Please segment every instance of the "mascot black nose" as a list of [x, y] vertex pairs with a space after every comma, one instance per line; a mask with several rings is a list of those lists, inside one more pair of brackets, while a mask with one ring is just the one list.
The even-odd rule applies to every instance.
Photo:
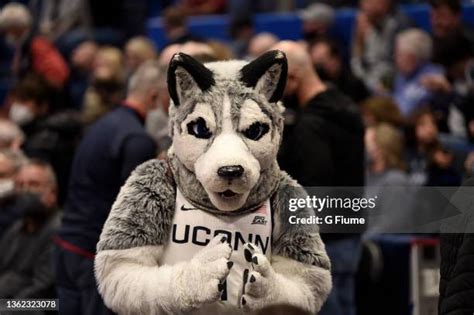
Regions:
[[242, 166], [238, 165], [235, 165], [231, 166], [224, 166], [219, 168], [217, 172], [219, 176], [228, 179], [232, 179], [240, 177], [243, 174], [244, 170]]

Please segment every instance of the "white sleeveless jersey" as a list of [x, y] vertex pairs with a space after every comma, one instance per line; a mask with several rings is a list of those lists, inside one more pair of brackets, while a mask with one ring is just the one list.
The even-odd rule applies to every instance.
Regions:
[[226, 280], [226, 286], [219, 302], [207, 305], [191, 314], [226, 314], [241, 313], [238, 307], [243, 288], [243, 273], [245, 269], [250, 269], [250, 263], [245, 260], [244, 253], [244, 243], [250, 242], [256, 245], [270, 260], [271, 254], [271, 241], [272, 225], [270, 203], [268, 199], [261, 207], [253, 212], [234, 216], [217, 215], [198, 209], [189, 203], [178, 189], [176, 201], [176, 207], [171, 229], [169, 240], [160, 263], [172, 265], [179, 262], [191, 260], [194, 255], [203, 248], [217, 235], [226, 236], [234, 250], [230, 259], [234, 264]]

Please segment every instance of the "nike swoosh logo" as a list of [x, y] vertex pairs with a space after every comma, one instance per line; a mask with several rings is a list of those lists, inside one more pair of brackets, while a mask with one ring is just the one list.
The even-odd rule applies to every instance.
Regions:
[[181, 207], [182, 212], [183, 211], [197, 210], [197, 208], [191, 208], [193, 207], [189, 208], [186, 208], [183, 204]]

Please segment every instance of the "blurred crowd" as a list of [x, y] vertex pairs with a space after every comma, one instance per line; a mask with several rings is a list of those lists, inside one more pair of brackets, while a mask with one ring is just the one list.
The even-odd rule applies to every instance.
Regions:
[[[456, 186], [474, 173], [474, 29], [462, 21], [462, 6], [459, 0], [429, 0], [432, 33], [425, 32], [399, 10], [394, 0], [336, 1], [338, 5], [357, 5], [358, 10], [350, 45], [345, 45], [331, 30], [337, 10], [332, 1], [303, 2], [307, 6], [298, 13], [302, 21], [301, 40], [296, 42], [282, 41], [271, 32], [255, 33], [251, 18], [234, 19], [229, 28], [232, 42], [221, 42], [193, 34], [187, 27], [187, 15], [223, 13], [230, 4], [223, 0], [207, 1], [163, 1], [161, 14], [169, 45], [159, 51], [151, 39], [144, 35], [147, 12], [142, 12], [141, 1], [120, 1], [120, 10], [110, 1], [31, 1], [25, 3], [4, 1], [0, 13], [0, 84], [3, 101], [0, 107], [0, 276], [0, 298], [59, 297], [67, 303], [67, 314], [105, 314], [109, 312], [101, 303], [93, 275], [93, 258], [100, 231], [119, 189], [134, 167], [151, 158], [164, 158], [171, 142], [168, 132], [168, 109], [170, 100], [166, 84], [167, 65], [174, 53], [184, 52], [203, 62], [237, 58], [250, 60], [273, 48], [285, 50], [289, 60], [288, 83], [284, 99], [286, 128], [280, 160], [281, 166], [305, 186]], [[291, 1], [275, 1], [290, 10], [297, 6]]]

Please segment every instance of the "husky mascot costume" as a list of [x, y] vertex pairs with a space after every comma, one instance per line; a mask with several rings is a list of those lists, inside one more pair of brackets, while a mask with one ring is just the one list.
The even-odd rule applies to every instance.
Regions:
[[307, 217], [313, 214], [312, 208], [305, 208], [292, 213], [288, 211], [289, 198], [305, 198], [305, 191], [284, 172], [280, 170], [276, 160], [283, 129], [282, 107], [278, 102], [285, 88], [287, 72], [286, 55], [280, 51], [270, 51], [250, 63], [239, 61], [213, 62], [204, 65], [186, 54], [180, 53], [173, 56], [168, 69], [168, 88], [173, 103], [170, 110], [172, 144], [166, 161], [152, 160], [137, 167], [120, 191], [102, 231], [95, 260], [95, 270], [100, 292], [107, 306], [119, 314], [275, 314], [284, 310], [284, 314], [314, 314], [319, 311], [331, 288], [330, 263], [316, 225], [290, 225], [288, 216]]

